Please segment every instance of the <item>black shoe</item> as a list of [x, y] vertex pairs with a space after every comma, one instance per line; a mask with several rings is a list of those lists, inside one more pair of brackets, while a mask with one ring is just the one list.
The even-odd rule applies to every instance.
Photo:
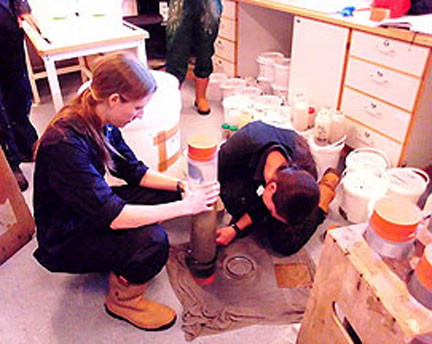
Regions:
[[29, 186], [28, 182], [25, 177], [21, 169], [17, 166], [12, 169], [14, 175], [17, 181], [19, 187], [21, 191], [26, 191]]

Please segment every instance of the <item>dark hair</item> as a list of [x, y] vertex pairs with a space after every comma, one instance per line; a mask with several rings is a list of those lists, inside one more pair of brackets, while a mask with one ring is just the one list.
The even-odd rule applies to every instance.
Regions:
[[319, 187], [315, 179], [310, 173], [295, 166], [291, 166], [284, 164], [277, 169], [273, 181], [277, 183], [277, 188], [273, 198], [277, 214], [283, 218], [288, 225], [295, 225], [303, 222], [305, 218], [309, 217], [318, 207], [320, 195]]
[[124, 102], [138, 100], [156, 92], [156, 83], [148, 68], [137, 59], [133, 54], [126, 52], [119, 52], [106, 55], [98, 59], [93, 71], [91, 85], [77, 96], [68, 104], [60, 110], [58, 114], [52, 120], [48, 127], [55, 127], [55, 123], [64, 118], [79, 118], [81, 124], [84, 124], [85, 130], [85, 134], [91, 137], [95, 142], [98, 147], [99, 159], [103, 165], [112, 168], [112, 164], [111, 157], [109, 153], [109, 145], [105, 138], [102, 128], [102, 124], [100, 119], [95, 110], [96, 105], [103, 102], [113, 94], [118, 93]]

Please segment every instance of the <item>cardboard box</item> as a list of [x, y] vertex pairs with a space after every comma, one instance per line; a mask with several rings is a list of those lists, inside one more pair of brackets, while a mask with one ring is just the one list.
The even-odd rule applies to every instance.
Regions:
[[4, 263], [9, 258], [22, 247], [31, 240], [35, 231], [35, 225], [33, 217], [20, 190], [2, 149], [0, 147], [0, 265]]

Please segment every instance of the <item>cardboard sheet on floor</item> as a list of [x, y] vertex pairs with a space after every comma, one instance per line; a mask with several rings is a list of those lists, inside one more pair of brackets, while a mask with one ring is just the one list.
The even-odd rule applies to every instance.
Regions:
[[[282, 257], [273, 255], [272, 251], [258, 243], [253, 235], [233, 241], [230, 245], [219, 249], [214, 282], [200, 288], [193, 278], [186, 263], [188, 243], [172, 246], [167, 265], [167, 269], [171, 284], [176, 294], [183, 306], [182, 321], [182, 328], [188, 341], [200, 335], [207, 335], [255, 324], [287, 324], [301, 322], [311, 288], [315, 267], [306, 250], [302, 249], [296, 254], [289, 257]], [[232, 270], [244, 271], [245, 267], [251, 270], [241, 278], [231, 274]], [[235, 265], [243, 260], [249, 262], [244, 266]], [[231, 271], [227, 268], [231, 263]]]
[[0, 266], [23, 246], [30, 241], [35, 231], [35, 226], [33, 218], [15, 179], [4, 154], [0, 147]]

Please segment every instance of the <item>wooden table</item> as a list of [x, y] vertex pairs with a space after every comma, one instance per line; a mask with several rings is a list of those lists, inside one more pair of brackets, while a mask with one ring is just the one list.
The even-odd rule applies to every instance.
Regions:
[[[90, 73], [83, 62], [82, 57], [95, 54], [128, 49], [136, 49], [137, 56], [143, 63], [147, 63], [145, 44], [145, 39], [149, 37], [148, 32], [126, 22], [100, 27], [94, 27], [85, 22], [66, 22], [50, 23], [50, 30], [45, 30], [46, 26], [39, 32], [24, 21], [23, 28], [27, 37], [43, 61], [45, 66], [45, 72], [39, 73], [34, 73], [28, 57], [27, 61], [30, 79], [36, 102], [39, 100], [35, 80], [42, 77], [47, 77], [55, 110], [58, 111], [63, 105], [63, 101], [58, 78], [58, 74], [79, 70], [85, 75], [89, 77]], [[61, 69], [61, 68], [56, 69], [55, 62], [73, 58], [79, 58], [79, 65]]]

